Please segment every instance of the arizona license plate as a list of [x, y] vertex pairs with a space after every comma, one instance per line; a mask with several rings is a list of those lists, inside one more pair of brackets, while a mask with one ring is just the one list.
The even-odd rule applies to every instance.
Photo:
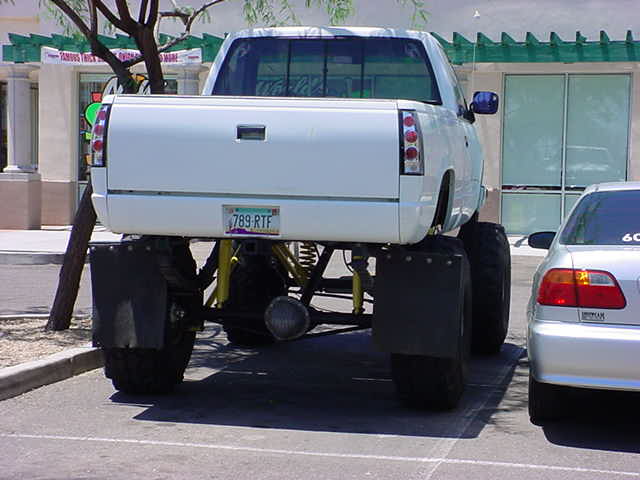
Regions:
[[265, 206], [235, 206], [223, 205], [223, 218], [225, 234], [236, 235], [279, 235], [280, 231], [280, 212], [279, 207]]

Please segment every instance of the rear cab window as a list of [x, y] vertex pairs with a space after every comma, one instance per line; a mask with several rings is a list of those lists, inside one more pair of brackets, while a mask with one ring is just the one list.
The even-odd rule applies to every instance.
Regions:
[[567, 245], [633, 245], [640, 246], [640, 190], [620, 190], [595, 192], [582, 198], [573, 211], [560, 237], [560, 243]]
[[230, 49], [213, 88], [212, 95], [287, 97], [315, 97], [401, 99], [414, 100], [434, 104], [441, 104], [441, 100], [431, 65], [421, 42], [414, 39], [346, 37], [326, 39], [296, 39], [260, 37], [235, 40]]

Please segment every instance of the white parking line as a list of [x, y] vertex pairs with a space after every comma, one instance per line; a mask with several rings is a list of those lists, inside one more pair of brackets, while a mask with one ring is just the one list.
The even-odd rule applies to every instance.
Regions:
[[358, 381], [362, 381], [381, 382], [390, 382], [394, 381], [392, 379], [382, 378], [377, 378], [359, 377], [352, 377], [352, 380]]
[[577, 467], [503, 462], [461, 459], [372, 455], [364, 454], [354, 454], [277, 449], [260, 448], [228, 445], [193, 443], [147, 440], [109, 438], [95, 437], [18, 434], [0, 434], [0, 438], [70, 441], [153, 446], [160, 446], [245, 452], [269, 454], [307, 456], [320, 457], [408, 462], [460, 465], [471, 465], [519, 469], [555, 471], [605, 475], [615, 475], [636, 478], [640, 478], [640, 473], [636, 472], [596, 469]]
[[[431, 452], [434, 457], [438, 457], [444, 459], [434, 465], [428, 467], [428, 471], [424, 472], [420, 468], [414, 477], [423, 480], [430, 480], [439, 466], [444, 463], [448, 463], [447, 458], [460, 438], [476, 418], [476, 414], [484, 409], [492, 396], [494, 389], [486, 390], [484, 399], [480, 397], [479, 405], [473, 404], [467, 407], [458, 418], [457, 425], [452, 430], [451, 438], [439, 440]], [[509, 373], [515, 366], [524, 351], [523, 347], [517, 347], [495, 377], [496, 383], [496, 388], [503, 383]]]

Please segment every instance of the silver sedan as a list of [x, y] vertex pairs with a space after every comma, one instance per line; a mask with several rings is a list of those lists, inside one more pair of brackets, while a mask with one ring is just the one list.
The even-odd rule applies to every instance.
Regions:
[[529, 412], [532, 423], [539, 424], [560, 418], [566, 405], [563, 400], [567, 387], [636, 391], [640, 391], [640, 182], [621, 182], [595, 185], [587, 188], [558, 232], [538, 232], [529, 236], [529, 246], [536, 248], [547, 248], [549, 252], [534, 275], [532, 293], [527, 309], [528, 325], [527, 343], [530, 367], [529, 386]]

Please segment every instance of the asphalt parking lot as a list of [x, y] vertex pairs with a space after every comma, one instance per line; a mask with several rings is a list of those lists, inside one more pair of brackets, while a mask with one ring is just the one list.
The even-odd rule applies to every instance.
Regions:
[[541, 257], [513, 257], [512, 310], [510, 334], [500, 356], [473, 358], [469, 385], [459, 408], [451, 412], [423, 412], [406, 409], [396, 399], [385, 356], [372, 349], [368, 330], [318, 337], [257, 349], [231, 349], [219, 327], [211, 326], [200, 335], [184, 384], [173, 395], [152, 397], [124, 395], [115, 391], [99, 370], [85, 374], [0, 402], [0, 479], [133, 478], [161, 479], [178, 478], [253, 479], [490, 479], [501, 478], [542, 479], [607, 479], [640, 477], [640, 446], [638, 400], [637, 395], [576, 393], [571, 417], [563, 422], [541, 428], [529, 423], [527, 412], [527, 374], [524, 308], [529, 295], [531, 276]]

